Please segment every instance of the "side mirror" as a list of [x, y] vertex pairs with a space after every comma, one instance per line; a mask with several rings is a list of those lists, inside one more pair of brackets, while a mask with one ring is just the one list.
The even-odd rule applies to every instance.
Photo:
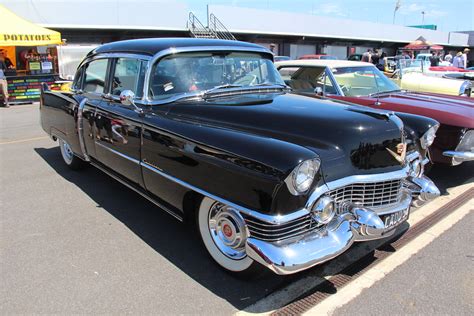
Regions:
[[137, 106], [136, 105], [134, 101], [135, 97], [135, 95], [133, 91], [129, 90], [125, 90], [120, 93], [120, 103], [126, 106], [133, 106], [138, 114], [143, 115], [143, 109]]
[[314, 93], [319, 96], [323, 96], [324, 95], [323, 90], [321, 87], [317, 87], [314, 89]]
[[120, 93], [120, 101], [123, 105], [127, 106], [134, 105], [134, 101], [135, 95], [131, 90], [125, 90]]

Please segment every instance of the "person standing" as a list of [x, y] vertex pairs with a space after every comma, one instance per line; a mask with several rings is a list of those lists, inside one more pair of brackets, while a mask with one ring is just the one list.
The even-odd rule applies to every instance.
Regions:
[[435, 67], [439, 66], [439, 58], [436, 53], [436, 52], [433, 51], [432, 54], [433, 55], [429, 57], [429, 59], [431, 67]]
[[379, 63], [379, 59], [380, 59], [378, 50], [376, 49], [371, 57], [371, 62], [375, 65], [377, 66]]
[[364, 52], [361, 59], [362, 62], [371, 62], [372, 52], [372, 50], [370, 49], [368, 49], [367, 52]]
[[453, 56], [452, 56], [450, 52], [449, 51], [447, 55], [445, 55], [444, 60], [447, 62], [451, 63], [452, 61]]
[[2, 91], [3, 96], [5, 105], [5, 107], [9, 107], [9, 102], [8, 85], [7, 80], [5, 74], [7, 67], [5, 62], [3, 56], [0, 56], [0, 87]]
[[462, 57], [463, 52], [458, 52], [454, 58], [453, 59], [453, 63], [452, 61], [453, 67], [461, 68], [464, 68], [464, 65]]
[[470, 49], [469, 48], [465, 48], [462, 55], [463, 63], [463, 68], [466, 69], [467, 67], [467, 56], [470, 51]]

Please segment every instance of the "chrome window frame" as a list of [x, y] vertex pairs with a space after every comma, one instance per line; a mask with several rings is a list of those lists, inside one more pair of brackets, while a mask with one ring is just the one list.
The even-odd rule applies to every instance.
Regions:
[[[111, 66], [112, 59], [123, 58], [135, 59], [146, 62], [146, 68], [144, 84], [144, 92], [145, 88], [146, 76], [148, 72], [148, 68], [150, 64], [149, 62], [152, 56], [147, 55], [143, 54], [123, 53], [102, 53], [87, 57], [82, 61], [78, 67], [78, 70], [83, 69], [80, 71], [84, 72], [83, 66], [93, 61], [101, 59], [109, 59], [109, 63], [107, 67], [106, 79], [107, 89], [110, 84], [110, 78], [112, 69]], [[86, 93], [99, 96], [104, 96], [107, 92], [104, 87], [104, 93], [98, 93], [82, 91]], [[144, 99], [144, 94], [141, 98], [137, 98], [136, 100], [142, 103]], [[84, 79], [83, 75], [82, 82]]]
[[[145, 77], [144, 87], [143, 96], [144, 94], [143, 102], [147, 105], [158, 105], [170, 103], [182, 98], [185, 94], [180, 94], [176, 96], [173, 96], [163, 100], [154, 100], [150, 98], [149, 89], [150, 88], [153, 66], [165, 57], [176, 54], [192, 52], [209, 52], [216, 51], [220, 52], [231, 51], [265, 54], [271, 57], [271, 53], [267, 49], [255, 47], [255, 48], [250, 47], [228, 46], [188, 46], [190, 47], [168, 48], [157, 53], [148, 61], [148, 68]], [[198, 97], [202, 92], [196, 92], [188, 94], [189, 97]]]

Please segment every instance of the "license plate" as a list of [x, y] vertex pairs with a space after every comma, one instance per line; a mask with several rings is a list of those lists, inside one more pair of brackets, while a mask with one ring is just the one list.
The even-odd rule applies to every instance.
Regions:
[[385, 228], [392, 228], [400, 224], [405, 221], [408, 217], [409, 213], [409, 208], [403, 210], [383, 216], [383, 220], [385, 225]]

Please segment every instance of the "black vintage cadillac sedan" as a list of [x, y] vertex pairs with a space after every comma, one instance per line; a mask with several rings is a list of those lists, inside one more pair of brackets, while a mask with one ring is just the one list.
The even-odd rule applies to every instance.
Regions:
[[133, 40], [106, 44], [89, 53], [79, 67], [70, 92], [54, 92], [43, 86], [40, 108], [42, 128], [55, 140], [59, 141], [62, 158], [69, 167], [77, 169], [86, 164], [93, 165], [142, 195], [179, 220], [195, 222], [204, 245], [214, 260], [225, 269], [235, 272], [247, 271], [258, 263], [279, 274], [295, 273], [336, 257], [350, 247], [353, 242], [383, 238], [391, 235], [396, 227], [407, 219], [411, 205], [424, 203], [439, 194], [438, 188], [423, 174], [423, 165], [427, 163], [426, 150], [433, 141], [437, 121], [413, 115], [378, 111], [338, 101], [320, 100], [293, 95], [274, 67], [271, 52], [257, 45], [234, 41], [174, 38]]

